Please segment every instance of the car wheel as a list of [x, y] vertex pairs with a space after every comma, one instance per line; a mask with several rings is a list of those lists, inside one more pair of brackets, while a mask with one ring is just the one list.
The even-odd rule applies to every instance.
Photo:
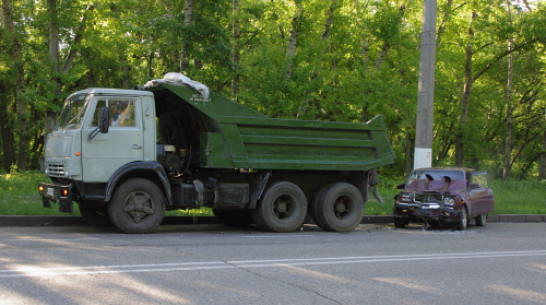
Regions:
[[315, 199], [311, 204], [310, 213], [317, 224], [323, 229], [328, 231], [345, 232], [351, 231], [360, 224], [363, 215], [364, 207], [364, 203], [361, 192], [352, 184], [344, 182], [340, 182], [324, 187], [317, 195]]
[[396, 228], [400, 228], [401, 229], [405, 228], [406, 224], [406, 221], [404, 219], [400, 218], [394, 218], [394, 225]]
[[479, 214], [479, 215], [475, 217], [475, 220], [476, 226], [486, 226], [486, 222], [487, 214]]
[[165, 201], [163, 193], [158, 186], [149, 180], [140, 178], [136, 178], [124, 181], [115, 192], [111, 202], [108, 207], [108, 210], [112, 223], [122, 231], [126, 233], [150, 233], [160, 224], [164, 217], [165, 213]]
[[294, 232], [302, 226], [307, 214], [307, 200], [305, 195], [301, 189], [296, 185], [290, 182], [282, 181], [274, 184], [266, 190], [257, 207], [252, 213], [252, 217], [258, 226], [263, 229], [275, 232]]
[[468, 224], [468, 213], [466, 209], [466, 206], [463, 206], [461, 210], [461, 216], [460, 220], [456, 223], [455, 228], [458, 230], [464, 230], [467, 228]]

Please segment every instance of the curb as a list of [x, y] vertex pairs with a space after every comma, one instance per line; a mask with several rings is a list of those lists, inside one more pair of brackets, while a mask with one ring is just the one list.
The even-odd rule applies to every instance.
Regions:
[[[0, 227], [29, 227], [52, 226], [85, 226], [89, 225], [83, 218], [75, 216], [0, 216]], [[537, 223], [546, 222], [546, 215], [524, 214], [502, 214], [498, 215], [489, 215], [487, 219], [488, 223]], [[211, 224], [220, 223], [215, 217], [207, 216], [166, 216], [161, 224], [166, 225], [182, 225]], [[368, 216], [364, 215], [361, 224], [386, 224], [393, 223], [393, 216]]]

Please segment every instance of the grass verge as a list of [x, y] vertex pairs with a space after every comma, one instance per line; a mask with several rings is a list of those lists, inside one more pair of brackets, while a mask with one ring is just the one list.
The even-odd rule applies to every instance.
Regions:
[[[52, 209], [43, 208], [40, 196], [38, 195], [37, 186], [39, 182], [50, 180], [40, 172], [32, 171], [15, 174], [0, 174], [0, 215], [53, 215], [65, 216], [71, 214], [59, 213], [55, 204]], [[491, 182], [491, 187], [494, 191], [495, 201], [495, 214], [546, 214], [546, 196], [544, 196], [546, 188], [546, 182], [534, 181], [507, 181], [495, 180]], [[400, 191], [395, 186], [404, 181], [402, 179], [383, 177], [380, 182], [378, 189], [386, 203], [380, 204], [371, 194], [366, 206], [365, 215], [388, 215], [392, 214], [393, 197]], [[208, 208], [201, 209], [169, 211], [166, 215], [187, 216], [213, 216], [212, 211]], [[80, 216], [76, 203], [73, 215]]]

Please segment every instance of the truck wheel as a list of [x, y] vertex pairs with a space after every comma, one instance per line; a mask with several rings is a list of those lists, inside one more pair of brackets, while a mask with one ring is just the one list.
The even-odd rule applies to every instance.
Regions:
[[364, 201], [361, 192], [352, 184], [343, 182], [339, 182], [325, 187], [320, 191], [311, 205], [310, 211], [316, 223], [323, 229], [329, 231], [345, 232], [353, 230], [361, 221], [364, 209]]
[[108, 209], [105, 207], [96, 207], [84, 204], [85, 203], [79, 203], [79, 210], [82, 217], [86, 222], [93, 226], [111, 226], [112, 224], [109, 217], [108, 213]]
[[135, 178], [126, 181], [120, 185], [116, 191], [108, 208], [111, 221], [122, 231], [126, 233], [150, 233], [160, 224], [164, 217], [165, 211], [165, 201], [163, 193], [156, 184], [146, 179], [139, 178]]
[[278, 232], [292, 232], [298, 229], [302, 226], [307, 214], [307, 200], [305, 195], [301, 189], [296, 185], [290, 182], [282, 181], [274, 184], [266, 190], [258, 205], [257, 209], [253, 211], [252, 215], [255, 222], [263, 229]]

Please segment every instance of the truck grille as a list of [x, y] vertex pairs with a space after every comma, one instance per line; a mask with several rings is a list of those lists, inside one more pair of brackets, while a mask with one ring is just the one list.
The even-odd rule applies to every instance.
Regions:
[[50, 163], [47, 168], [48, 170], [48, 175], [50, 176], [65, 177], [65, 171], [66, 173], [65, 165], [63, 164], [54, 164]]

